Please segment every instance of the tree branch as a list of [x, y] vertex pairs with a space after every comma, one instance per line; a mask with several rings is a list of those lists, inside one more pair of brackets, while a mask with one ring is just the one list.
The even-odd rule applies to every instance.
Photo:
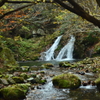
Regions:
[[32, 3], [34, 2], [28, 1], [9, 1], [9, 0], [5, 2], [10, 3]]
[[[43, 1], [45, 0], [35, 1], [10, 1], [8, 0], [5, 2], [10, 3], [43, 3]], [[51, 1], [50, 0], [46, 0], [44, 3], [51, 3]], [[54, 2], [53, 0], [52, 3]], [[63, 1], [65, 0], [61, 0]]]
[[8, 0], [0, 0], [0, 7], [4, 5], [7, 1]]
[[29, 6], [31, 6], [35, 3], [31, 3], [33, 4], [26, 5], [18, 8], [14, 10], [10, 11], [6, 13], [1, 16], [0, 15], [0, 19], [1, 19], [8, 15], [12, 13], [20, 10]]
[[97, 3], [100, 8], [100, 0], [96, 0]]
[[64, 3], [60, 0], [53, 0], [56, 2], [66, 9], [80, 16], [84, 19], [85, 19], [90, 22], [94, 24], [94, 25], [99, 27], [100, 29], [100, 20], [97, 19], [90, 15], [86, 12], [85, 12], [83, 8], [73, 0], [67, 0], [73, 7], [73, 8], [68, 6], [68, 5]]

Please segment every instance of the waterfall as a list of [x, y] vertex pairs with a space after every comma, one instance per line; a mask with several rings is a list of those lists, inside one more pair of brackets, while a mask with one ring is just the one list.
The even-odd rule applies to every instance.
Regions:
[[71, 39], [69, 41], [61, 50], [56, 58], [56, 60], [73, 60], [73, 54], [74, 46], [75, 38], [72, 34], [71, 37]]
[[46, 61], [54, 60], [54, 52], [58, 46], [59, 43], [62, 37], [62, 34], [60, 37], [59, 35], [53, 44], [50, 48], [51, 49], [49, 49], [45, 52], [41, 53], [41, 55], [40, 59]]

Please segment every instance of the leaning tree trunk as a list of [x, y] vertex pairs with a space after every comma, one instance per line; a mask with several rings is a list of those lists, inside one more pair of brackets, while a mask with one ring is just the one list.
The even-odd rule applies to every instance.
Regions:
[[73, 0], [66, 0], [74, 7], [71, 7], [64, 3], [60, 0], [53, 0], [56, 2], [66, 9], [78, 15], [79, 16], [80, 16], [84, 19], [85, 19], [90, 22], [94, 24], [94, 25], [99, 27], [100, 29], [100, 20], [97, 19], [90, 15], [88, 14], [90, 13], [88, 13], [78, 4]]

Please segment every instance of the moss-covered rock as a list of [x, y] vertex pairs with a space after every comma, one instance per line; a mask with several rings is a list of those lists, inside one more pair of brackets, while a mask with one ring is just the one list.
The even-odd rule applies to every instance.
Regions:
[[29, 71], [29, 66], [21, 66], [21, 70], [25, 72]]
[[26, 79], [30, 76], [27, 75], [27, 73], [22, 73], [21, 72], [20, 77], [24, 77], [22, 78]]
[[17, 83], [23, 83], [24, 82], [24, 78], [16, 76], [12, 77], [12, 79]]
[[72, 67], [76, 67], [76, 65], [74, 64], [69, 63], [71, 62], [63, 61], [65, 62], [60, 62], [59, 65], [59, 67], [66, 67], [64, 68]]
[[54, 67], [54, 65], [50, 63], [45, 63], [47, 64], [44, 64], [40, 67], [48, 69], [52, 67]]
[[95, 80], [95, 84], [97, 85], [98, 90], [100, 90], [100, 77]]
[[53, 81], [53, 85], [56, 87], [61, 88], [68, 88], [73, 89], [78, 88], [81, 84], [81, 82], [79, 78], [73, 74], [69, 73], [65, 73], [67, 74], [62, 74], [54, 77], [52, 81]]
[[0, 80], [0, 84], [9, 85], [8, 81], [6, 80], [8, 79], [2, 78]]
[[25, 96], [28, 90], [28, 86], [29, 88], [30, 84], [16, 84], [18, 85], [14, 85], [3, 88], [0, 90], [0, 93], [5, 100], [19, 100], [25, 98]]

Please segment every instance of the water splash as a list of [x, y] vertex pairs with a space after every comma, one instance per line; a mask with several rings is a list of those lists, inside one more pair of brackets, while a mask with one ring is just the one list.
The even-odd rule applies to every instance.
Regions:
[[69, 41], [61, 50], [56, 58], [56, 60], [60, 60], [58, 61], [63, 60], [73, 60], [73, 53], [74, 47], [75, 37], [72, 35], [71, 34], [71, 39]]

